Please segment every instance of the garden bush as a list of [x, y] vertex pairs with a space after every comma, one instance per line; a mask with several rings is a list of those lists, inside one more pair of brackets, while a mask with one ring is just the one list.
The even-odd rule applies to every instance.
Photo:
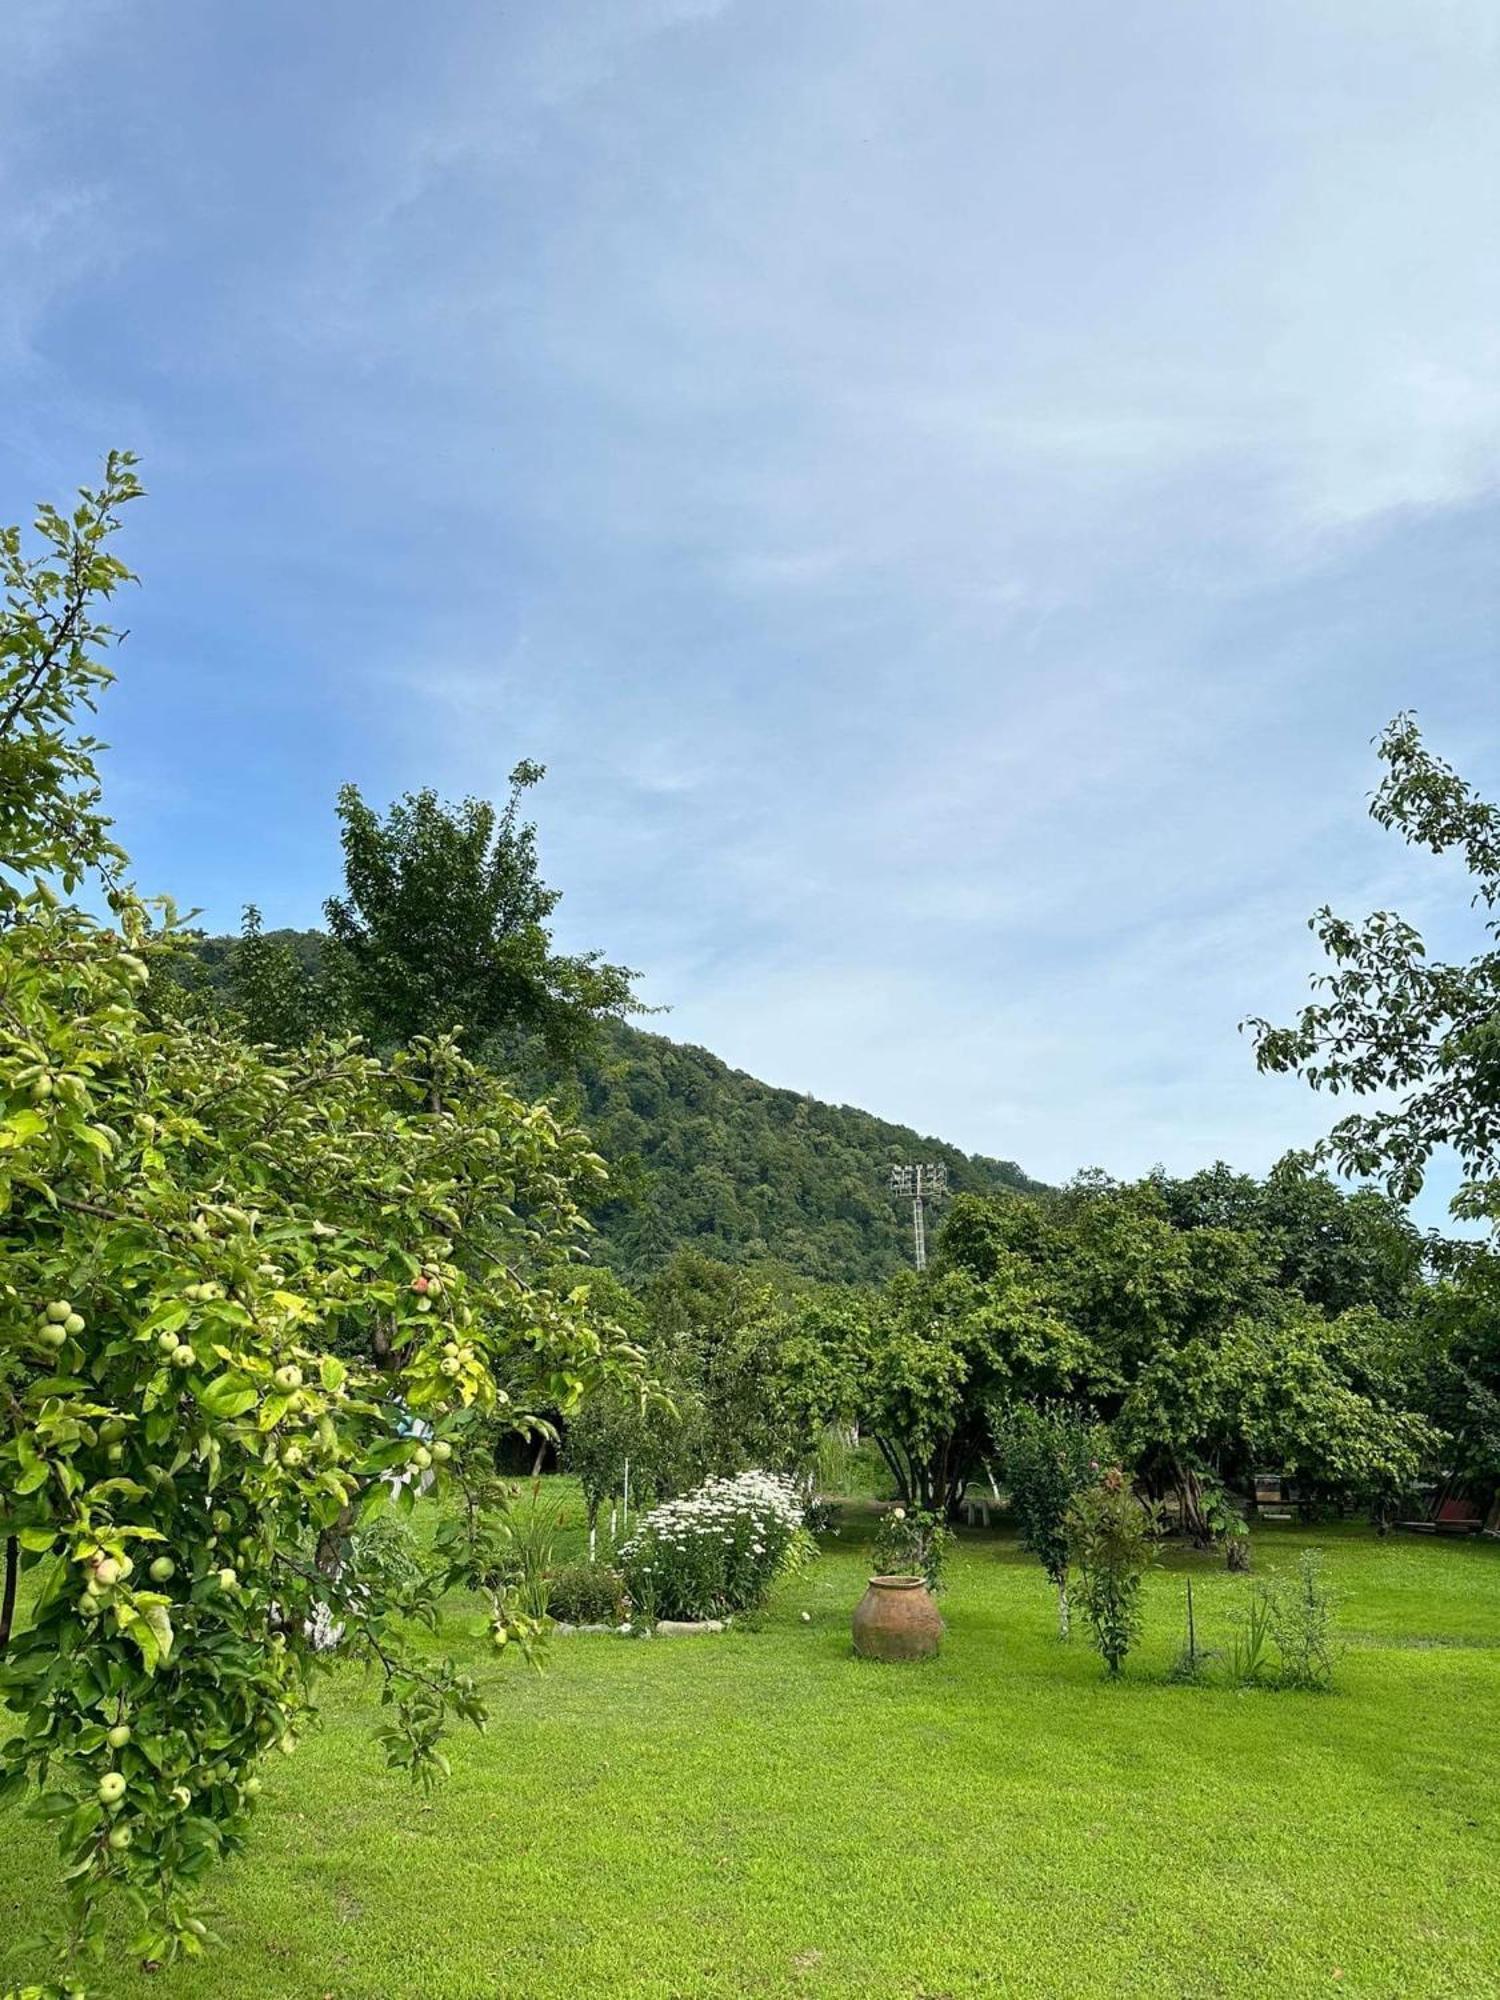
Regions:
[[1331, 1685], [1339, 1648], [1334, 1633], [1336, 1598], [1327, 1578], [1325, 1560], [1320, 1549], [1304, 1549], [1292, 1574], [1277, 1577], [1266, 1593], [1266, 1616], [1271, 1640], [1280, 1660], [1276, 1679], [1282, 1687], [1303, 1691], [1321, 1691]]
[[1097, 1484], [1101, 1467], [1110, 1455], [1109, 1433], [1093, 1414], [1057, 1401], [1034, 1406], [1017, 1401], [991, 1404], [989, 1418], [993, 1442], [1023, 1546], [1038, 1556], [1057, 1593], [1059, 1638], [1070, 1638], [1068, 1511], [1076, 1496]]
[[930, 1593], [942, 1590], [944, 1568], [954, 1537], [939, 1514], [931, 1510], [896, 1506], [884, 1515], [875, 1539], [872, 1558], [878, 1575], [922, 1575]]
[[1066, 1517], [1069, 1556], [1081, 1575], [1081, 1603], [1095, 1645], [1111, 1677], [1119, 1676], [1127, 1653], [1141, 1633], [1141, 1587], [1144, 1573], [1154, 1560], [1159, 1521], [1155, 1509], [1136, 1498], [1120, 1468], [1106, 1470], [1099, 1484], [1076, 1495]]
[[749, 1610], [763, 1603], [777, 1577], [801, 1565], [811, 1548], [804, 1529], [804, 1503], [792, 1479], [753, 1470], [728, 1478], [712, 1478], [686, 1497], [664, 1503], [640, 1519], [636, 1532], [618, 1554], [633, 1604], [659, 1618], [702, 1619]]
[[549, 1614], [556, 1620], [577, 1625], [600, 1624], [618, 1625], [626, 1619], [628, 1609], [624, 1577], [619, 1570], [603, 1564], [580, 1562], [560, 1567], [549, 1579]]

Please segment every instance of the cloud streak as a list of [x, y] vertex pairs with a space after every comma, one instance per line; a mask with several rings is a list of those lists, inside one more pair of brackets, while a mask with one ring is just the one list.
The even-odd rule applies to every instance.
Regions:
[[61, 11], [29, 0], [0, 143], [7, 287], [0, 332], [17, 510], [108, 440], [144, 445], [156, 494], [135, 555], [150, 577], [114, 728], [142, 867], [225, 922], [246, 899], [294, 919], [313, 916], [335, 865], [328, 810], [338, 780], [495, 791], [520, 753], [549, 761], [543, 835], [572, 936], [641, 965], [677, 1028], [779, 1081], [865, 1103], [1056, 1175], [1086, 1158], [1126, 1171], [1223, 1153], [1259, 1164], [1316, 1128], [1318, 1107], [1255, 1077], [1236, 1020], [1296, 1004], [1314, 903], [1429, 894], [1430, 874], [1363, 822], [1369, 737], [1395, 707], [1418, 704], [1450, 750], [1500, 789], [1492, 703], [1500, 430], [1500, 138], [1493, 115], [1500, 51], [1492, 8], [1277, 0], [1247, 16], [1161, 1], [913, 10], [906, 0], [584, 0], [566, 9], [447, 0], [427, 18], [346, 1], [189, 16], [164, 3]]

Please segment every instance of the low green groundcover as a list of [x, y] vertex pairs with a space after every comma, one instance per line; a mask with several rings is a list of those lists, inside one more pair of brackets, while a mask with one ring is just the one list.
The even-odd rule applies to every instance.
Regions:
[[[495, 1699], [491, 1734], [454, 1736], [452, 1779], [427, 1802], [381, 1768], [367, 1735], [379, 1689], [356, 1673], [334, 1683], [322, 1728], [270, 1772], [252, 1849], [217, 1878], [211, 1912], [225, 1945], [205, 1959], [144, 1977], [122, 1956], [99, 1983], [112, 2000], [534, 2000], [860, 1996], [1097, 2000], [1290, 2000], [1310, 1994], [1465, 2000], [1500, 1994], [1500, 1545], [1375, 1538], [1352, 1529], [1266, 1530], [1255, 1537], [1262, 1571], [1290, 1562], [1310, 1540], [1326, 1547], [1349, 1643], [1333, 1694], [1239, 1693], [1167, 1682], [1182, 1636], [1182, 1573], [1192, 1571], [1200, 1639], [1219, 1643], [1250, 1582], [1183, 1555], [1148, 1577], [1146, 1635], [1115, 1686], [1081, 1638], [1058, 1644], [1053, 1595], [1039, 1567], [1005, 1538], [963, 1534], [951, 1562], [942, 1657], [907, 1670], [852, 1659], [848, 1616], [864, 1585], [869, 1553], [855, 1526], [777, 1594], [761, 1624], [705, 1645], [558, 1642], [545, 1677], [495, 1662], [464, 1635], [478, 1623], [473, 1602], [455, 1601], [442, 1644], [464, 1646]], [[33, 1824], [0, 1815], [0, 1942], [27, 1936], [58, 1909], [53, 1868]]]

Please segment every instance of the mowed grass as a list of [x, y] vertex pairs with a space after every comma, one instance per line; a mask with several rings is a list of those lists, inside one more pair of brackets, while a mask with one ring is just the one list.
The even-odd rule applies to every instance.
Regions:
[[[1278, 1568], [1310, 1541], [1328, 1549], [1349, 1645], [1333, 1695], [1174, 1687], [1163, 1677], [1181, 1641], [1184, 1572], [1193, 1574], [1201, 1636], [1220, 1641], [1248, 1585], [1209, 1562], [1177, 1555], [1150, 1579], [1148, 1634], [1122, 1685], [1108, 1685], [1082, 1638], [1060, 1646], [1046, 1580], [1007, 1537], [963, 1537], [944, 1606], [950, 1629], [938, 1662], [887, 1669], [851, 1657], [848, 1619], [869, 1568], [855, 1521], [753, 1630], [679, 1639], [557, 1638], [545, 1676], [486, 1656], [474, 1605], [456, 1601], [444, 1642], [479, 1664], [495, 1709], [490, 1734], [453, 1737], [453, 1779], [427, 1801], [382, 1769], [368, 1738], [378, 1690], [354, 1670], [331, 1682], [321, 1724], [291, 1761], [273, 1760], [252, 1850], [216, 1880], [209, 1912], [226, 1943], [208, 1958], [144, 1976], [122, 1955], [97, 1988], [113, 2000], [578, 2000], [578, 1996], [902, 1996], [1068, 1996], [1423, 1996], [1500, 1996], [1500, 1546], [1375, 1537], [1344, 1528], [1261, 1531], [1257, 1564]], [[34, 1824], [0, 1818], [0, 1939], [29, 1933], [57, 1907], [51, 1859]]]

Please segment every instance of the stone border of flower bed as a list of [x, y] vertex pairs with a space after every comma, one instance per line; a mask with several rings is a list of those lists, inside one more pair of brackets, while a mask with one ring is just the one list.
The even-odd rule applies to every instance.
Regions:
[[618, 1625], [594, 1623], [574, 1624], [559, 1620], [551, 1629], [556, 1635], [597, 1634], [613, 1634], [623, 1636], [650, 1636], [651, 1631], [663, 1636], [682, 1636], [703, 1633], [717, 1633], [726, 1630], [732, 1623], [732, 1619], [710, 1619], [699, 1621], [660, 1620], [653, 1628], [637, 1628], [628, 1623]]

